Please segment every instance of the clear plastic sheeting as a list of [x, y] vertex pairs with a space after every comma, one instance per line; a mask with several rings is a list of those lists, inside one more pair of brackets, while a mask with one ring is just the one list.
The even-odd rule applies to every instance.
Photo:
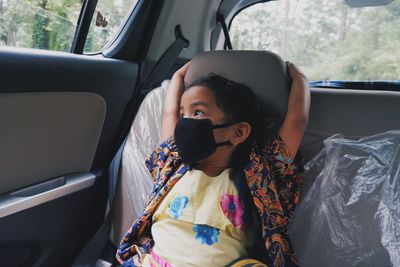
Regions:
[[302, 199], [296, 210], [289, 227], [291, 239], [302, 266], [310, 267], [315, 266], [339, 266], [343, 267], [350, 266], [400, 266], [400, 157], [399, 153], [400, 137], [400, 131], [395, 130], [357, 140], [349, 140], [340, 135], [335, 135], [325, 140], [323, 149], [319, 154], [306, 164], [305, 183]]
[[148, 93], [141, 105], [132, 124], [123, 153], [121, 165], [119, 185], [118, 184], [114, 209], [113, 231], [112, 235], [115, 244], [118, 244], [132, 223], [140, 214], [144, 207], [154, 182], [144, 162], [153, 150], [161, 143], [160, 136], [160, 132], [164, 97], [170, 81], [166, 80], [157, 88]]

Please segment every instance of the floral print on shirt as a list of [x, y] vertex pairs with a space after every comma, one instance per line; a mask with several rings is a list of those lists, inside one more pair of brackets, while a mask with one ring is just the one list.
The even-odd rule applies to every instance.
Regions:
[[192, 229], [196, 234], [195, 238], [202, 244], [206, 244], [210, 246], [215, 243], [218, 242], [218, 237], [220, 233], [220, 230], [216, 228], [207, 225], [199, 224], [195, 224]]
[[241, 230], [245, 231], [245, 226], [243, 220], [243, 218], [244, 212], [239, 200], [238, 196], [230, 194], [223, 194], [221, 198], [220, 203], [223, 213], [224, 213], [235, 227], [240, 227]]
[[[244, 167], [244, 173], [260, 220], [263, 239], [271, 262], [268, 266], [274, 266], [287, 267], [298, 266], [298, 261], [290, 241], [287, 225], [299, 200], [302, 183], [303, 165], [300, 154], [295, 159], [291, 158], [287, 147], [278, 134], [270, 143], [260, 147], [254, 143], [248, 162]], [[125, 266], [142, 266], [143, 255], [149, 254], [154, 245], [154, 241], [151, 235], [151, 217], [159, 204], [189, 168], [183, 163], [178, 153], [173, 135], [160, 145], [150, 156], [146, 161], [146, 165], [155, 183], [147, 204], [141, 215], [135, 221], [122, 240], [116, 254], [118, 261]]]
[[181, 214], [183, 209], [187, 206], [188, 201], [189, 201], [187, 196], [178, 196], [174, 198], [169, 205], [169, 209], [168, 212], [174, 219], [178, 219], [179, 218]]

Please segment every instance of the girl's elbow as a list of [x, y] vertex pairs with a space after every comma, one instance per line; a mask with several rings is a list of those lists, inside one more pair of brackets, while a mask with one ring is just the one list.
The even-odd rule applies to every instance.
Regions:
[[293, 127], [297, 129], [301, 129], [305, 130], [306, 126], [307, 127], [309, 120], [308, 112], [303, 114], [296, 114], [296, 116], [291, 116], [290, 118], [286, 118], [288, 119], [288, 123]]
[[305, 129], [307, 126], [309, 121], [309, 117], [308, 114], [309, 113], [305, 114], [298, 119], [298, 122], [299, 126]]

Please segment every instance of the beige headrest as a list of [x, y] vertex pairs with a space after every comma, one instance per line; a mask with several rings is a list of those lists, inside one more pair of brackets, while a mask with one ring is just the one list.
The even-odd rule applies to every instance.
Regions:
[[212, 72], [234, 81], [245, 84], [251, 88], [259, 98], [265, 113], [268, 117], [274, 117], [278, 119], [283, 119], [286, 113], [290, 86], [290, 80], [285, 62], [277, 55], [271, 52], [263, 51], [225, 51], [213, 51], [201, 53], [194, 57], [185, 77], [185, 84], [189, 85], [200, 77], [205, 76]]

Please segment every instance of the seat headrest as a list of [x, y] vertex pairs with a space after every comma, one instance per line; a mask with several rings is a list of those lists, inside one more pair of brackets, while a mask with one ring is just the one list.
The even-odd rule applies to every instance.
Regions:
[[190, 66], [185, 76], [185, 86], [189, 85], [201, 77], [212, 73], [220, 75], [233, 81], [245, 84], [253, 90], [259, 99], [266, 116], [270, 117], [274, 117], [279, 120], [283, 119], [286, 113], [290, 86], [290, 79], [285, 62], [277, 55], [271, 52], [263, 51], [228, 51], [212, 51], [200, 53], [193, 58]]

